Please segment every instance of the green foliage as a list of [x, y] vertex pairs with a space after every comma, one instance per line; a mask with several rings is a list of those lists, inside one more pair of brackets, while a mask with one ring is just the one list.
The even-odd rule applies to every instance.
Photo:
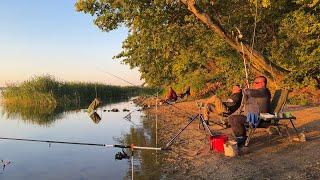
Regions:
[[94, 83], [68, 82], [59, 82], [53, 77], [49, 75], [43, 76], [38, 76], [24, 82], [19, 85], [11, 85], [6, 88], [2, 93], [2, 95], [6, 104], [18, 104], [24, 106], [50, 106], [54, 107], [83, 106], [87, 107], [96, 96], [101, 99], [105, 103], [114, 101], [116, 99], [126, 99], [129, 97], [135, 96], [143, 94], [149, 94], [154, 92], [155, 90], [151, 88], [146, 88], [130, 86], [125, 87], [105, 85], [104, 84]]
[[289, 14], [282, 20], [278, 35], [279, 36], [278, 40], [271, 44], [270, 45], [271, 59], [277, 60], [276, 62], [280, 64], [285, 68], [291, 71], [290, 76], [288, 76], [289, 81], [293, 82], [297, 81], [301, 84], [305, 78], [305, 77], [320, 78], [320, 34], [320, 26], [319, 15], [314, 14], [306, 12], [303, 10], [298, 10]]
[[308, 104], [310, 103], [308, 98], [307, 95], [303, 94], [300, 94], [300, 95], [289, 98], [288, 103], [290, 104], [304, 106], [310, 105]]
[[[206, 82], [215, 81], [224, 82], [228, 88], [235, 83], [241, 83], [245, 77], [242, 59], [235, 50], [228, 45], [225, 40], [221, 38], [196, 18], [180, 0], [144, 0], [140, 1], [134, 0], [78, 0], [75, 5], [77, 11], [91, 14], [95, 18], [94, 23], [104, 31], [110, 31], [118, 27], [126, 26], [130, 32], [123, 44], [123, 51], [114, 57], [133, 67], [138, 67], [143, 79], [151, 86], [164, 86], [173, 85], [179, 89], [190, 85], [195, 92], [203, 87]], [[319, 29], [319, 4], [314, 1], [286, 0], [240, 0], [222, 1], [217, 1], [196, 1], [196, 6], [200, 12], [205, 13], [220, 24], [224, 31], [234, 37], [238, 34], [236, 28], [240, 30], [244, 37], [242, 41], [250, 45], [254, 34], [254, 48], [265, 56], [271, 62], [290, 72], [287, 78], [288, 85], [292, 86], [303, 82], [304, 76], [319, 80], [320, 70], [319, 50], [320, 52]], [[250, 78], [259, 70], [249, 66]], [[257, 7], [257, 19], [255, 22], [256, 8]], [[252, 33], [256, 24], [255, 34]]]

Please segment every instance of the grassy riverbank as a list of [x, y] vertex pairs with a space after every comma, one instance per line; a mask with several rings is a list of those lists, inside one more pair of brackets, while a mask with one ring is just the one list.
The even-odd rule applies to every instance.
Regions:
[[124, 87], [107, 85], [96, 83], [70, 82], [63, 82], [56, 80], [54, 77], [47, 75], [35, 77], [20, 84], [16, 85], [10, 85], [2, 92], [3, 102], [7, 104], [16, 104], [30, 106], [50, 106], [54, 107], [61, 106], [82, 106], [87, 105], [96, 97], [100, 98], [104, 103], [107, 103], [119, 99], [127, 99], [127, 98], [144, 94], [150, 94], [154, 92], [154, 89], [148, 88], [144, 88], [136, 86], [128, 86]]

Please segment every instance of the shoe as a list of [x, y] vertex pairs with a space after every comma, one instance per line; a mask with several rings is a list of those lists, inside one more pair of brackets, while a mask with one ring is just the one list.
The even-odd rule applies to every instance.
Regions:
[[238, 154], [240, 155], [244, 155], [249, 153], [249, 147], [245, 146], [244, 146], [240, 148], [238, 146]]
[[237, 136], [236, 139], [237, 145], [239, 149], [243, 147], [244, 147], [247, 137], [245, 136]]

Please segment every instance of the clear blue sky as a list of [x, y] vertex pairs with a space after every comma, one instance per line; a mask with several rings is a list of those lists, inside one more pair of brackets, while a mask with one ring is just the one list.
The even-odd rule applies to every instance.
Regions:
[[32, 0], [8, 1], [2, 0], [0, 4], [0, 16], [1, 20], [0, 27], [0, 86], [4, 86], [8, 82], [20, 82], [29, 78], [35, 75], [50, 74], [61, 80], [69, 81], [101, 82], [106, 84], [123, 85], [129, 85], [101, 71], [105, 71], [121, 77], [135, 84], [141, 84], [140, 76], [137, 70], [130, 70], [128, 66], [120, 64], [120, 62], [111, 58], [121, 51], [122, 41], [127, 37], [127, 31], [125, 28], [116, 30], [108, 33], [100, 31], [93, 23], [93, 17], [87, 14], [76, 12], [74, 6], [75, 0]]

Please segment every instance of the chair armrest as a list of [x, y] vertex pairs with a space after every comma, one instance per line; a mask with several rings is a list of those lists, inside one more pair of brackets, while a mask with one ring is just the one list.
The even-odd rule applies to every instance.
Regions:
[[279, 117], [265, 118], [261, 117], [259, 118], [265, 121], [278, 120], [296, 120], [296, 117], [293, 116], [291, 117], [286, 118], [288, 117]]

